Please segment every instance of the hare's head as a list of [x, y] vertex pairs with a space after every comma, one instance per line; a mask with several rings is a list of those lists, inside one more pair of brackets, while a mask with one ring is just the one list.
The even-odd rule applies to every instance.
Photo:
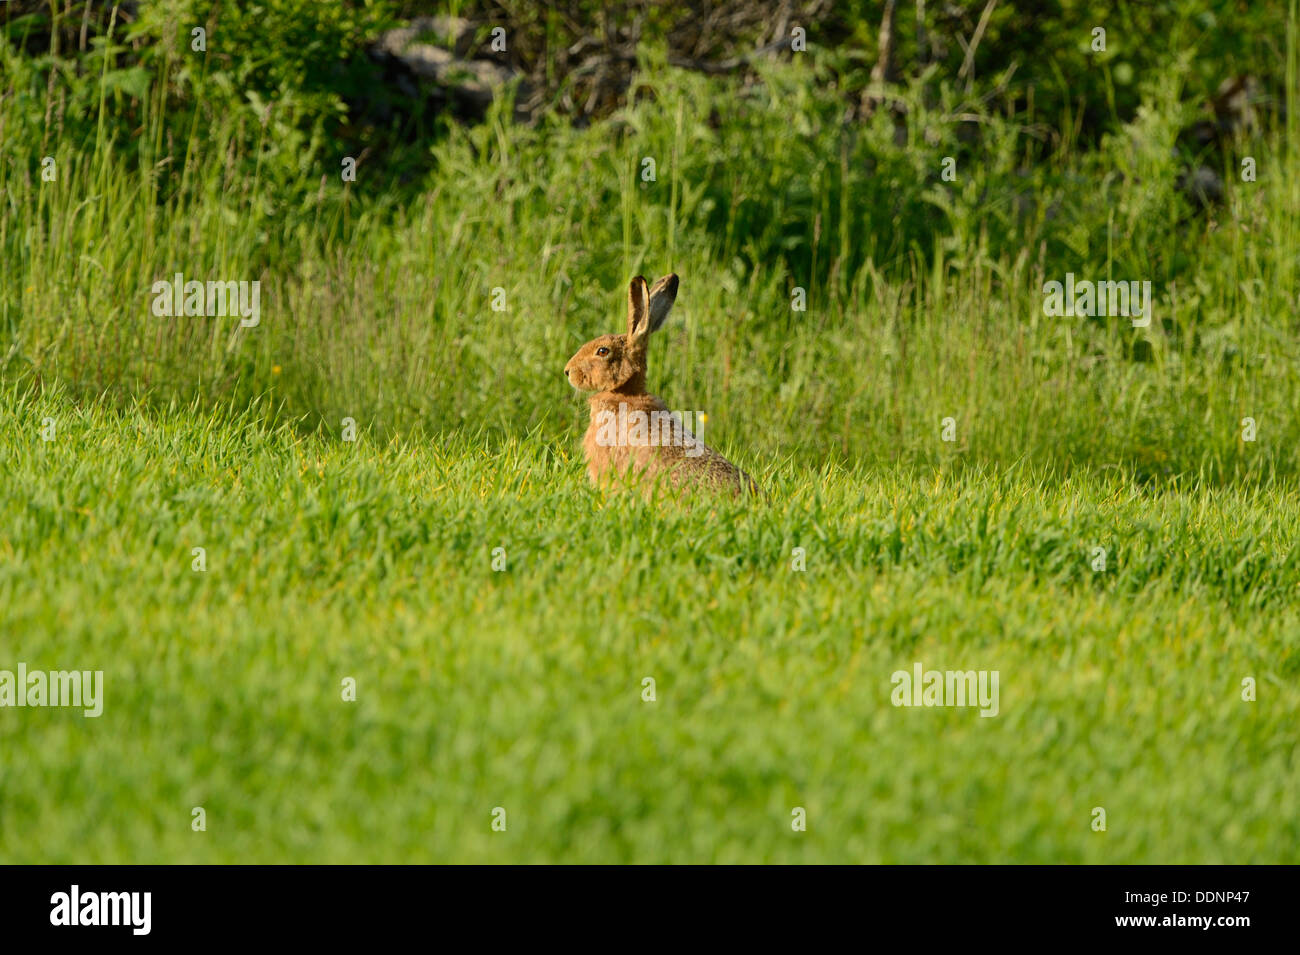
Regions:
[[585, 391], [607, 391], [639, 395], [645, 391], [646, 358], [649, 335], [663, 324], [676, 297], [679, 280], [675, 273], [659, 279], [651, 289], [643, 277], [638, 276], [632, 280], [629, 289], [628, 332], [624, 334], [602, 336], [584, 344], [565, 366], [564, 373], [574, 388]]

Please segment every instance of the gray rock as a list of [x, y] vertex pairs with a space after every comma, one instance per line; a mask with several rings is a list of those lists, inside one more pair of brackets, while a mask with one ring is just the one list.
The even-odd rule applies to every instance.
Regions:
[[448, 17], [422, 17], [414, 20], [407, 26], [388, 31], [381, 35], [372, 47], [372, 54], [399, 64], [417, 78], [434, 83], [461, 106], [482, 113], [506, 84], [518, 75], [509, 67], [490, 60], [463, 58], [473, 44], [474, 26], [464, 19]]

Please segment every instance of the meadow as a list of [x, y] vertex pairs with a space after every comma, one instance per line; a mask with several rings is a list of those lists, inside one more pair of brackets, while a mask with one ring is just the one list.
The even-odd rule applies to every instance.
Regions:
[[[1300, 861], [1300, 554], [1300, 356], [1295, 341], [1300, 209], [1300, 108], [1242, 136], [1223, 159], [1223, 201], [1198, 210], [1178, 188], [1180, 134], [1200, 108], [1187, 70], [1153, 70], [1096, 141], [1036, 135], [1041, 116], [1002, 114], [930, 76], [894, 91], [908, 111], [904, 138], [886, 111], [847, 126], [832, 51], [756, 65], [753, 85], [676, 69], [651, 45], [640, 51], [638, 96], [585, 129], [551, 116], [516, 125], [504, 100], [480, 123], [439, 127], [410, 176], [362, 158], [356, 183], [339, 178], [343, 150], [283, 100], [230, 102], [186, 72], [187, 113], [175, 110], [176, 50], [148, 70], [59, 92], [38, 62], [0, 44], [6, 86], [0, 116], [0, 665], [104, 671], [104, 712], [0, 708], [0, 862], [479, 862], [1292, 863]], [[651, 500], [589, 486], [581, 454], [587, 403], [563, 380], [564, 361], [588, 337], [623, 329], [630, 276], [682, 275], [674, 315], [650, 343], [650, 387], [674, 408], [706, 413], [702, 437], [760, 480], [768, 499]], [[1067, 276], [1152, 281], [1154, 321], [1045, 315], [1043, 286]], [[261, 322], [154, 314], [152, 284], [179, 272], [198, 279], [261, 282]], [[894, 706], [892, 675], [915, 666], [1000, 674], [999, 709]], [[1298, 87], [1294, 12], [1277, 30], [1286, 103]], [[979, 116], [973, 145], [955, 116]]]
[[[669, 509], [585, 486], [572, 447], [525, 438], [492, 450], [469, 438], [438, 444], [304, 437], [243, 415], [121, 414], [10, 395], [4, 417], [6, 479], [0, 506], [8, 537], [1, 585], [10, 653], [34, 665], [105, 670], [105, 713], [94, 719], [69, 710], [10, 710], [3, 728], [5, 813], [0, 855], [15, 862], [551, 861], [1156, 862], [1294, 861], [1299, 838], [1294, 733], [1300, 706], [1295, 588], [1300, 507], [1282, 491], [1144, 491], [1115, 476], [1050, 480], [1028, 469], [951, 475], [878, 469], [761, 470], [775, 503]], [[891, 706], [891, 673], [912, 666], [1000, 671], [1000, 713]], [[33, 440], [47, 416], [62, 423], [55, 441]], [[1108, 548], [1107, 570], [1091, 569], [1092, 544]], [[191, 831], [192, 808], [206, 810], [206, 832]], [[794, 808], [807, 810], [807, 831], [791, 831]], [[1096, 806], [1107, 810], [1107, 831], [1091, 831]], [[1244, 677], [1257, 682], [1257, 701], [1242, 702]], [[496, 808], [506, 809], [506, 831], [490, 828]], [[206, 570], [194, 571], [193, 547], [204, 547]]]

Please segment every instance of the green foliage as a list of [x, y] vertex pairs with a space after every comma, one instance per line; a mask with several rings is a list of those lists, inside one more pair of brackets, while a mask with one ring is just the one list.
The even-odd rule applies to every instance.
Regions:
[[[897, 4], [894, 29], [896, 70], [904, 76], [918, 76], [930, 66], [938, 77], [957, 78], [967, 98], [1003, 115], [1013, 112], [1054, 139], [1083, 139], [1091, 144], [1135, 117], [1144, 100], [1144, 87], [1174, 72], [1197, 103], [1210, 97], [1224, 81], [1244, 74], [1264, 79], [1274, 95], [1281, 93], [1287, 3], [1245, 3], [1236, 0], [1164, 0], [1136, 3], [1125, 0], [1039, 0], [1025, 4], [1006, 2], [943, 3], [925, 2], [923, 28], [918, 31], [915, 2]], [[844, 51], [863, 51], [852, 59], [872, 66], [879, 55], [878, 41], [883, 5], [879, 0], [853, 0], [836, 4], [836, 19], [815, 36], [820, 43]], [[987, 5], [992, 8], [966, 74], [960, 75]], [[1105, 50], [1094, 49], [1096, 29], [1105, 30]], [[852, 25], [852, 42], [842, 43], [840, 30]]]
[[[585, 128], [550, 110], [522, 125], [500, 98], [480, 124], [371, 130], [353, 100], [374, 94], [363, 40], [418, 4], [145, 2], [129, 24], [95, 6], [84, 47], [69, 20], [25, 11], [0, 25], [0, 583], [5, 663], [105, 668], [108, 700], [100, 722], [48, 709], [0, 724], [0, 857], [14, 861], [734, 861], [1297, 862], [1295, 761], [1300, 373], [1294, 321], [1300, 198], [1300, 107], [1274, 98], [1247, 128], [1198, 157], [1223, 175], [1223, 201], [1198, 211], [1178, 184], [1191, 153], [1183, 135], [1222, 76], [1251, 72], [1271, 91], [1297, 89], [1296, 25], [1265, 5], [1051, 4], [1041, 19], [997, 3], [966, 80], [957, 48], [918, 61], [912, 25], [900, 27], [900, 78], [873, 110], [862, 106], [880, 4], [847, 5], [809, 29], [810, 53], [756, 65], [753, 81], [670, 67], [673, 7], [650, 11], [628, 102]], [[560, 371], [582, 340], [622, 327], [629, 275], [682, 274], [678, 307], [651, 344], [651, 387], [674, 408], [708, 412], [705, 438], [762, 479], [770, 504], [655, 507], [589, 489], [577, 451], [587, 409]], [[889, 674], [912, 664], [1003, 672], [1003, 716], [891, 708]], [[1043, 285], [1066, 276], [1151, 281], [1155, 320], [1045, 316]], [[180, 272], [190, 279], [262, 282], [262, 321], [152, 315], [153, 283]], [[490, 10], [523, 31], [511, 56], [545, 58], [570, 41], [558, 9], [509, 3]], [[929, 4], [929, 34], [970, 37], [982, 5]], [[1097, 804], [1123, 817], [1104, 837], [1087, 829]], [[1108, 55], [1095, 56], [1081, 39], [1102, 16]], [[510, 807], [509, 835], [488, 829], [496, 805]], [[192, 806], [208, 808], [210, 833], [188, 830]], [[189, 50], [191, 24], [209, 30], [206, 55]], [[809, 809], [808, 833], [789, 831], [791, 806]], [[190, 572], [191, 547], [208, 547], [210, 571]], [[341, 157], [360, 157], [357, 183], [341, 181]], [[358, 678], [358, 703], [338, 699], [343, 676]], [[640, 701], [644, 676], [658, 680], [659, 703]], [[509, 572], [489, 570], [494, 546], [508, 550]], [[359, 423], [361, 442], [339, 440], [343, 418]], [[794, 546], [807, 548], [808, 572], [789, 569]], [[1258, 681], [1257, 703], [1239, 700], [1244, 676]], [[1242, 156], [1256, 160], [1258, 181], [1238, 176]]]
[[[607, 122], [580, 131], [557, 119], [515, 126], [501, 101], [483, 124], [451, 130], [430, 148], [433, 168], [418, 199], [362, 162], [363, 198], [342, 181], [329, 143], [245, 110], [195, 129], [186, 150], [149, 136], [135, 143], [136, 162], [109, 148], [89, 152], [58, 144], [59, 181], [39, 181], [41, 145], [35, 138], [0, 173], [0, 186], [16, 214], [0, 223], [0, 246], [12, 267], [0, 277], [3, 374], [28, 381], [63, 381], [83, 394], [227, 404], [270, 394], [284, 411], [330, 427], [349, 414], [389, 433], [484, 427], [497, 437], [539, 426], [550, 439], [571, 432], [582, 412], [558, 371], [584, 337], [618, 328], [629, 274], [683, 274], [681, 309], [652, 348], [652, 383], [674, 406], [705, 409], [755, 452], [806, 461], [870, 459], [941, 465], [953, 455], [933, 438], [942, 417], [961, 421], [960, 460], [994, 464], [1028, 458], [1064, 469], [1121, 464], [1152, 480], [1180, 475], [1247, 481], [1300, 471], [1299, 367], [1288, 337], [1295, 227], [1275, 210], [1293, 207], [1300, 166], [1278, 130], [1249, 145], [1264, 175], [1251, 184], [1228, 176], [1224, 206], [1198, 217], [1178, 188], [1173, 142], [1190, 108], [1176, 76], [1152, 84], [1138, 116], [1094, 152], [1061, 151], [1048, 163], [1023, 163], [1017, 124], [989, 114], [978, 153], [964, 153], [947, 99], [927, 106], [922, 89], [901, 90], [913, 120], [902, 143], [885, 113], [849, 130], [815, 60], [767, 67], [762, 84], [742, 93], [650, 58], [639, 82], [648, 95]], [[191, 278], [261, 280], [267, 320], [256, 331], [211, 318], [158, 320], [150, 311], [152, 282], [180, 271]], [[1043, 314], [1043, 283], [1066, 276], [1151, 280], [1157, 317], [1146, 330], [1121, 319], [1049, 318]], [[1267, 422], [1257, 443], [1240, 441], [1240, 420]], [[939, 176], [946, 155], [957, 155], [955, 183]], [[791, 309], [794, 288], [807, 291], [808, 312]], [[505, 289], [507, 311], [493, 312], [490, 291]], [[641, 178], [645, 158], [657, 161], [654, 182]]]
[[[380, 0], [341, 3], [293, 0], [214, 4], [194, 0], [156, 0], [140, 3], [134, 20], [97, 10], [94, 30], [83, 31], [79, 48], [70, 50], [66, 30], [81, 24], [40, 12], [6, 22], [0, 56], [10, 90], [5, 126], [14, 130], [15, 159], [46, 151], [53, 140], [93, 162], [116, 161], [112, 176], [130, 172], [153, 179], [164, 195], [184, 196], [196, 185], [191, 164], [201, 163], [205, 175], [223, 169], [222, 179], [249, 177], [268, 193], [267, 206], [300, 206], [320, 182], [309, 174], [313, 167], [346, 154], [358, 155], [376, 134], [371, 130], [348, 139], [348, 102], [372, 93], [379, 76], [364, 47], [393, 22], [390, 4]], [[48, 36], [49, 48], [37, 57], [23, 53], [34, 37]], [[203, 49], [193, 31], [204, 30]]]

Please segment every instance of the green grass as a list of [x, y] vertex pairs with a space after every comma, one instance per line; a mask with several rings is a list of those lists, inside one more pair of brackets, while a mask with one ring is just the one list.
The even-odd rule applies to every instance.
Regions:
[[[731, 437], [765, 458], [939, 466], [953, 456], [1001, 468], [1026, 458], [1060, 470], [1121, 465], [1152, 481], [1183, 475], [1215, 484], [1300, 476], [1300, 353], [1294, 344], [1296, 217], [1274, 211], [1300, 207], [1300, 136], [1276, 129], [1238, 147], [1260, 163], [1257, 183], [1229, 175], [1224, 205], [1194, 216], [1176, 189], [1175, 135], [1189, 113], [1173, 73], [1149, 93], [1151, 107], [1098, 153], [1059, 152], [1043, 163], [1025, 157], [1016, 125], [988, 116], [980, 153], [951, 185], [937, 179], [942, 158], [956, 142], [895, 144], [887, 120], [845, 133], [841, 103], [800, 63], [775, 69], [748, 95], [650, 62], [645, 80], [659, 96], [589, 129], [511, 127], [500, 114], [431, 144], [429, 175], [414, 192], [379, 186], [341, 183], [333, 157], [306, 165], [288, 183], [249, 173], [210, 143], [239, 141], [242, 118], [217, 117], [186, 151], [159, 155], [148, 136], [128, 144], [59, 143], [59, 180], [41, 182], [39, 136], [15, 137], [29, 151], [0, 166], [0, 379], [64, 386], [78, 398], [229, 406], [269, 396], [277, 411], [335, 431], [346, 416], [386, 437], [485, 429], [494, 436], [565, 441], [580, 418], [560, 375], [565, 360], [585, 339], [621, 328], [630, 276], [683, 275], [676, 313], [653, 347], [650, 383], [675, 408], [707, 411]], [[219, 318], [160, 319], [151, 313], [151, 283], [179, 272], [190, 278], [262, 282], [262, 323], [254, 329]], [[1043, 282], [1085, 277], [1152, 281], [1155, 316], [1149, 329], [1133, 328], [1127, 319], [1047, 318]], [[277, 170], [283, 143], [264, 131], [241, 158]], [[917, 97], [913, 115], [951, 137], [956, 133]], [[933, 440], [943, 417], [957, 420], [956, 448]], [[642, 156], [659, 157], [658, 181], [639, 180]], [[716, 103], [726, 119], [714, 130], [699, 103]], [[1258, 442], [1242, 445], [1244, 417], [1258, 422]], [[22, 111], [9, 100], [7, 123], [21, 129]], [[806, 291], [807, 311], [791, 308], [795, 288]], [[505, 291], [505, 312], [493, 311], [493, 288]]]
[[[846, 124], [842, 52], [828, 48], [760, 67], [756, 83], [669, 69], [664, 50], [643, 46], [632, 104], [582, 130], [553, 115], [519, 126], [501, 101], [480, 125], [446, 125], [389, 157], [371, 152], [347, 184], [312, 89], [282, 89], [273, 109], [228, 78], [225, 58], [201, 65], [136, 26], [125, 36], [144, 65], [121, 71], [93, 53], [38, 57], [0, 41], [0, 669], [103, 669], [107, 700], [98, 720], [64, 709], [0, 709], [0, 862], [437, 861], [1300, 862], [1300, 655], [1300, 363], [1295, 319], [1300, 241], [1300, 47], [1295, 6], [1259, 44], [1275, 51], [1260, 126], [1222, 144], [1223, 202], [1195, 211], [1179, 191], [1179, 132], [1206, 115], [1185, 70], [1152, 66], [1124, 96], [1143, 108], [1083, 130], [1083, 98], [1062, 117], [1001, 110], [937, 72], [891, 90], [908, 119], [901, 142], [889, 109]], [[675, 313], [651, 343], [649, 387], [673, 408], [708, 413], [703, 437], [761, 480], [770, 501], [646, 502], [589, 488], [578, 448], [587, 408], [560, 371], [584, 339], [622, 328], [630, 275], [682, 274]], [[261, 281], [261, 323], [153, 316], [151, 283], [179, 272], [192, 280]], [[891, 706], [891, 674], [920, 662], [929, 670], [998, 670], [1001, 712]], [[1076, 277], [1152, 282], [1153, 323], [1045, 316], [1043, 283]], [[1062, 85], [1098, 64], [1055, 52]], [[1181, 57], [1212, 56], [1213, 18]], [[1242, 182], [1237, 163], [1249, 154], [1259, 179]], [[186, 21], [149, 5], [155, 27]], [[793, 808], [808, 810], [807, 832], [791, 831]], [[1198, 76], [1234, 72], [1197, 59]]]
[[[1000, 471], [756, 467], [774, 503], [656, 504], [588, 488], [573, 441], [348, 442], [267, 425], [255, 413], [127, 412], [10, 392], [0, 413], [0, 603], [5, 609], [5, 667], [103, 669], [106, 703], [98, 720], [55, 708], [0, 711], [0, 859], [10, 862], [687, 862], [1297, 862], [1300, 827], [1294, 732], [1300, 712], [1295, 489], [1141, 488], [1118, 474], [1051, 479], [1024, 466]], [[999, 670], [1000, 712], [892, 707], [890, 675], [919, 661], [930, 669]], [[807, 832], [791, 831], [792, 808], [808, 810]], [[1092, 547], [1108, 548], [1107, 570], [1090, 568]], [[1106, 808], [1107, 832], [1091, 831], [1093, 807]], [[195, 546], [207, 548], [207, 572], [190, 569]], [[491, 831], [493, 808], [507, 809], [507, 831]], [[206, 809], [207, 831], [190, 830], [194, 806]], [[1242, 678], [1255, 678], [1258, 700], [1241, 700]], [[343, 678], [356, 679], [357, 702], [342, 701]], [[806, 572], [792, 571], [793, 548], [806, 548]], [[656, 701], [642, 701], [643, 678], [656, 680]], [[492, 570], [493, 548], [505, 548], [507, 569]], [[55, 419], [54, 441], [40, 439], [44, 418]]]

